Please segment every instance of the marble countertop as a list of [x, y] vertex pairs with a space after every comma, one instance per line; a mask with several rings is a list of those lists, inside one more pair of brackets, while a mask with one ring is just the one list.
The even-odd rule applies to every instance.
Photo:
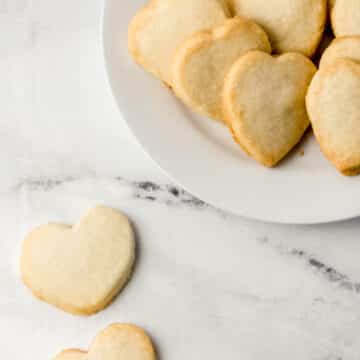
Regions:
[[[86, 348], [98, 331], [113, 322], [133, 322], [146, 328], [154, 338], [161, 360], [200, 359], [289, 360], [355, 360], [360, 358], [360, 243], [359, 238], [360, 220], [317, 226], [285, 226], [262, 223], [236, 217], [213, 208], [193, 197], [171, 182], [143, 152], [128, 130], [115, 105], [106, 81], [100, 42], [101, 1], [0, 0], [0, 98], [0, 161], [2, 165], [0, 180], [0, 205], [2, 237], [0, 244], [0, 342], [3, 359], [22, 360], [26, 358], [50, 359], [61, 349], [71, 347]], [[84, 318], [70, 316], [34, 299], [20, 282], [18, 266], [19, 250], [23, 236], [33, 226], [50, 221], [75, 222], [86, 209], [95, 204], [103, 204], [121, 209], [130, 216], [136, 227], [139, 249], [139, 258], [133, 279], [112, 306], [95, 316]]]

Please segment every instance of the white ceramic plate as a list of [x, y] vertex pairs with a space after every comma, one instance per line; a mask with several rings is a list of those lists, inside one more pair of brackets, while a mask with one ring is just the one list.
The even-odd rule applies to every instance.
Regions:
[[243, 153], [239, 147], [234, 144], [228, 131], [221, 125], [209, 120], [195, 115], [185, 108], [161, 83], [145, 72], [133, 62], [127, 51], [127, 29], [129, 21], [146, 0], [105, 0], [103, 35], [105, 57], [108, 74], [115, 98], [123, 115], [132, 131], [147, 153], [177, 182], [197, 197], [215, 206], [239, 215], [271, 222], [292, 223], [320, 223], [346, 219], [360, 215], [360, 178], [346, 178], [339, 174], [335, 170], [322, 155], [311, 133], [307, 134], [303, 142], [278, 168], [272, 169], [263, 168]]

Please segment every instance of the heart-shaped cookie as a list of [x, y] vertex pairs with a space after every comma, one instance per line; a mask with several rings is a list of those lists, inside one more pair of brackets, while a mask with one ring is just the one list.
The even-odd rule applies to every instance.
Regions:
[[135, 241], [133, 231], [128, 219], [121, 213], [113, 209], [99, 206], [89, 211], [79, 223], [73, 227], [56, 224], [43, 225], [30, 232], [26, 237], [23, 244], [21, 259], [21, 270], [23, 281], [35, 296], [68, 312], [76, 314], [86, 315], [94, 313], [106, 307], [124, 286], [130, 276], [135, 257]]
[[171, 86], [171, 65], [175, 51], [179, 45], [189, 36], [197, 31], [219, 25], [230, 15], [228, 8], [223, 0], [151, 0], [134, 18], [131, 23], [129, 29], [129, 50], [135, 60], [147, 70]]
[[294, 53], [285, 54], [279, 57], [275, 57], [263, 52], [255, 51], [249, 53], [241, 58], [234, 64], [226, 78], [223, 93], [223, 104], [226, 120], [235, 140], [240, 144], [242, 148], [256, 160], [266, 166], [271, 167], [277, 164], [299, 141], [310, 123], [306, 112], [305, 101], [306, 92], [312, 78], [317, 69], [310, 60], [300, 54]]
[[307, 108], [314, 131], [316, 137], [320, 145], [322, 150], [327, 157], [336, 167], [341, 172], [345, 175], [356, 175], [360, 173], [360, 65], [348, 59], [338, 59], [328, 66], [322, 67], [315, 76], [312, 82], [307, 95]]
[[326, 49], [321, 58], [320, 67], [324, 67], [329, 65], [338, 59], [344, 58], [352, 60], [360, 63], [360, 36], [350, 36], [348, 37], [342, 37], [334, 39], [328, 48]]
[[360, 35], [360, 0], [329, 0], [330, 11], [332, 28], [334, 32], [337, 37], [343, 36], [356, 35]]
[[113, 324], [105, 329], [96, 337], [87, 353], [79, 350], [66, 350], [59, 354], [54, 360], [155, 360], [156, 358], [155, 350], [149, 337], [144, 331], [135, 325], [123, 324]]
[[274, 51], [278, 53], [291, 52], [300, 52], [307, 56], [313, 55], [321, 39], [325, 27], [327, 12], [327, 0], [247, 0], [229, 0], [230, 5], [234, 13], [240, 16], [252, 19], [262, 26], [269, 36]]
[[176, 94], [193, 110], [211, 118], [221, 121], [223, 117], [222, 110], [221, 94], [225, 77], [231, 66], [239, 57], [251, 50], [260, 50], [271, 53], [271, 47], [266, 34], [258, 25], [251, 21], [239, 18], [234, 18], [228, 20], [222, 25], [211, 30], [205, 30], [197, 33], [188, 38], [179, 48], [174, 57], [173, 72], [173, 88]]

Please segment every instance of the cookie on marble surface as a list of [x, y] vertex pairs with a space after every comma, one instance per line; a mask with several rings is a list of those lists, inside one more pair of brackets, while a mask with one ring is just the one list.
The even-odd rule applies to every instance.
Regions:
[[129, 50], [136, 62], [169, 85], [172, 85], [171, 72], [171, 65], [175, 51], [179, 45], [189, 36], [197, 31], [216, 26], [222, 24], [230, 14], [227, 5], [223, 0], [150, 0], [149, 4], [139, 11], [133, 19], [129, 27]]
[[306, 112], [305, 101], [306, 92], [312, 78], [316, 71], [315, 65], [306, 57], [297, 53], [289, 53], [275, 58], [265, 52], [253, 51], [242, 57], [234, 64], [226, 78], [223, 94], [223, 104], [226, 120], [236, 142], [250, 155], [260, 163], [268, 167], [275, 166], [299, 142], [309, 125], [309, 119]]
[[335, 61], [339, 59], [343, 58], [355, 61], [360, 63], [360, 36], [345, 36], [347, 37], [342, 37], [334, 39], [330, 45], [323, 54], [320, 63], [320, 67], [328, 66]]
[[356, 35], [360, 35], [360, 0], [329, 0], [331, 22], [334, 33], [336, 37]]
[[126, 324], [113, 324], [108, 327], [99, 334], [92, 343], [88, 352], [87, 353], [79, 350], [66, 350], [59, 354], [54, 360], [83, 360], [87, 359], [96, 360], [155, 360], [156, 356], [155, 351], [150, 338], [142, 329], [134, 325]]
[[345, 175], [352, 176], [360, 173], [360, 64], [347, 59], [337, 59], [328, 66], [323, 66], [315, 76], [312, 82], [307, 95], [307, 108], [315, 135], [323, 152], [339, 171]]
[[247, 0], [228, 0], [233, 12], [238, 15], [252, 19], [262, 26], [269, 36], [273, 49], [276, 53], [293, 52], [300, 52], [307, 56], [312, 56], [320, 42], [325, 26], [327, 14], [327, 0]]
[[183, 100], [191, 109], [201, 114], [217, 120], [223, 120], [222, 108], [221, 93], [225, 77], [231, 66], [238, 58], [251, 50], [261, 50], [271, 53], [271, 47], [266, 34], [258, 25], [250, 20], [235, 17], [226, 21], [221, 25], [212, 29], [203, 31], [196, 33], [187, 39], [179, 48], [174, 57], [173, 72], [173, 89], [179, 98]]
[[106, 307], [125, 285], [130, 276], [135, 258], [135, 244], [134, 233], [129, 221], [126, 216], [114, 209], [99, 206], [90, 210], [79, 223], [72, 227], [59, 224], [51, 224], [40, 226], [29, 233], [23, 243], [21, 258], [21, 271], [23, 280], [26, 286], [40, 299], [73, 314], [89, 315], [99, 311]]
[[87, 353], [80, 350], [72, 349], [69, 350], [66, 350], [57, 355], [54, 359], [55, 360], [85, 360], [87, 357]]

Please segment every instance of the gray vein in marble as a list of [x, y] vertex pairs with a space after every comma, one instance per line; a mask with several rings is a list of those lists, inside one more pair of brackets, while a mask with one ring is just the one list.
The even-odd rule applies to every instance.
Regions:
[[312, 255], [301, 249], [287, 249], [279, 244], [273, 245], [267, 237], [258, 239], [260, 242], [268, 244], [281, 253], [293, 256], [298, 258], [304, 261], [312, 268], [318, 272], [327, 280], [332, 283], [336, 284], [341, 288], [350, 291], [352, 291], [357, 294], [360, 294], [360, 282], [353, 281], [346, 275], [340, 272], [333, 267], [322, 262]]
[[[121, 177], [113, 179], [132, 188], [134, 198], [149, 201], [155, 201], [169, 205], [177, 205], [182, 204], [190, 206], [194, 208], [210, 208], [210, 206], [179, 187], [169, 184], [159, 184], [149, 181], [133, 181], [127, 180]], [[64, 176], [65, 177], [47, 178], [27, 178], [23, 179], [15, 186], [15, 190], [19, 190], [24, 187], [32, 191], [50, 191], [53, 189], [66, 183], [67, 183], [82, 179], [76, 177]]]
[[177, 205], [182, 204], [190, 206], [194, 208], [210, 208], [209, 205], [193, 196], [189, 193], [179, 187], [175, 186], [171, 184], [157, 184], [153, 182], [149, 181], [143, 181], [139, 182], [135, 181], [129, 181], [120, 177], [119, 176], [116, 180], [124, 184], [131, 186], [133, 190], [133, 194], [136, 199], [146, 200], [151, 201], [155, 201], [169, 205]]
[[32, 191], [50, 191], [53, 189], [66, 183], [78, 180], [77, 178], [68, 176], [63, 176], [65, 177], [43, 178], [28, 178], [22, 179], [15, 185], [14, 190], [16, 191], [20, 190], [25, 187], [29, 190]]

